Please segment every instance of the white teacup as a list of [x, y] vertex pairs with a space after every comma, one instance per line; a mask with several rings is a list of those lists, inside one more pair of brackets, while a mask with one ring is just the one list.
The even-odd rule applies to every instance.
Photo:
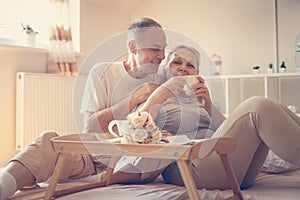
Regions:
[[186, 85], [184, 86], [184, 90], [186, 94], [190, 96], [192, 93], [192, 85], [193, 85], [199, 82], [198, 77], [199, 76], [194, 75], [192, 76], [184, 76], [185, 82], [186, 80]]
[[[128, 120], [113, 120], [109, 123], [108, 128], [108, 129], [110, 133], [111, 134], [117, 137], [123, 137], [125, 135], [129, 134], [131, 130], [129, 129], [131, 129], [131, 125], [130, 125]], [[118, 130], [118, 133], [114, 131], [114, 127], [116, 126]]]

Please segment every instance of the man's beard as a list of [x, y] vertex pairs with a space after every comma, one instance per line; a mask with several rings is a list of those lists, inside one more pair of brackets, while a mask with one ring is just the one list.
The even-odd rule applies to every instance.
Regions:
[[150, 74], [154, 74], [158, 72], [158, 69], [161, 62], [150, 62], [152, 63], [143, 64], [141, 71], [142, 69], [144, 73]]

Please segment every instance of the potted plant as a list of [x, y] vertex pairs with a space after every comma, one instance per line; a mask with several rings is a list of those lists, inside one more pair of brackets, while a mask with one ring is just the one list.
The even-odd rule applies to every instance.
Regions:
[[25, 32], [27, 36], [27, 40], [30, 44], [34, 44], [35, 42], [36, 36], [38, 33], [38, 31], [34, 30], [30, 25], [26, 23], [25, 26], [22, 22], [21, 26], [22, 24], [22, 28], [24, 32]]
[[274, 72], [273, 65], [274, 64], [270, 63], [268, 69], [268, 73], [273, 73]]
[[287, 68], [284, 61], [283, 61], [279, 69], [280, 74], [281, 73], [285, 73], [286, 72], [286, 68]]
[[253, 73], [255, 74], [259, 74], [260, 72], [260, 66], [254, 66], [253, 69]]

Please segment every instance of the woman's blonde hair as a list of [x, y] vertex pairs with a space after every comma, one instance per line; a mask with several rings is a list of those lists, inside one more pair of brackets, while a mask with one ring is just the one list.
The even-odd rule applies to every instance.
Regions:
[[177, 46], [169, 53], [165, 62], [164, 68], [164, 72], [166, 70], [171, 59], [171, 56], [181, 49], [185, 49], [190, 51], [191, 52], [195, 55], [196, 59], [195, 67], [199, 73], [200, 58], [201, 58], [200, 54], [198, 50], [192, 47], [184, 46], [186, 45], [180, 45], [178, 46]]

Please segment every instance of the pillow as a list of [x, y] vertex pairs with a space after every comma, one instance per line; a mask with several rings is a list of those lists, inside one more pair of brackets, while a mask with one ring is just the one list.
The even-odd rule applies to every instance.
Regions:
[[294, 170], [300, 168], [300, 167], [286, 161], [285, 161], [278, 156], [273, 152], [270, 149], [269, 152], [265, 161], [261, 169], [262, 172], [273, 173], [280, 173]]

